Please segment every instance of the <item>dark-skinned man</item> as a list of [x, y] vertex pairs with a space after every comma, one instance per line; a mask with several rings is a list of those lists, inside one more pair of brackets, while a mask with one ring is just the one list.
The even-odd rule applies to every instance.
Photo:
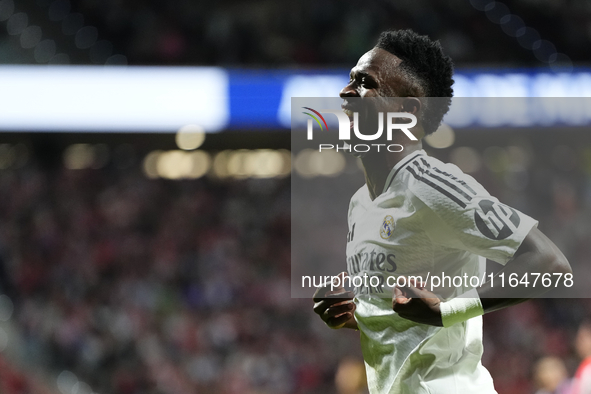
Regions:
[[[352, 118], [355, 111], [362, 120], [365, 112], [401, 112], [414, 115], [418, 123], [410, 130], [416, 141], [401, 133], [393, 134], [391, 143], [403, 145], [401, 152], [371, 151], [361, 156], [366, 182], [351, 199], [348, 220], [347, 265], [349, 277], [378, 276], [381, 284], [388, 278], [405, 279], [418, 274], [446, 275], [452, 277], [481, 277], [487, 258], [504, 265], [502, 273], [520, 278], [531, 273], [544, 274], [573, 275], [568, 262], [555, 245], [537, 229], [537, 221], [501, 203], [472, 178], [455, 166], [430, 157], [422, 150], [421, 139], [436, 130], [449, 107], [453, 93], [453, 68], [451, 60], [443, 54], [439, 43], [408, 30], [383, 32], [375, 47], [361, 57], [351, 72], [350, 82], [340, 93], [345, 113]], [[379, 288], [361, 286], [350, 292], [341, 286], [331, 291], [329, 286], [318, 289], [314, 296], [314, 310], [329, 327], [359, 329], [370, 394], [418, 393], [435, 394], [496, 393], [491, 376], [482, 365], [482, 315], [539, 296], [549, 288], [541, 286], [513, 287], [494, 286], [495, 277], [475, 288], [465, 283], [460, 286], [449, 286], [436, 295], [415, 280], [399, 281], [390, 297], [385, 297]], [[339, 286], [347, 274], [341, 273]]]

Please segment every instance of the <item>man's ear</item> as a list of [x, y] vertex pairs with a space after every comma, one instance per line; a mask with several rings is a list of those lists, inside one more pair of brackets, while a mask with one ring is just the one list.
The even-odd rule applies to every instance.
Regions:
[[416, 115], [419, 112], [422, 106], [421, 102], [418, 98], [414, 97], [408, 97], [403, 100], [401, 111], [406, 112]]

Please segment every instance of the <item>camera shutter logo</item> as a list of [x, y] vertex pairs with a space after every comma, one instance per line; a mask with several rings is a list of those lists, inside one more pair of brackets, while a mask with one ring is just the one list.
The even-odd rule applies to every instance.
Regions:
[[482, 234], [491, 239], [498, 240], [504, 239], [512, 235], [518, 229], [520, 222], [520, 218], [518, 213], [513, 209], [507, 206], [487, 199], [483, 199], [479, 203], [480, 210], [475, 210], [474, 217], [477, 227]]

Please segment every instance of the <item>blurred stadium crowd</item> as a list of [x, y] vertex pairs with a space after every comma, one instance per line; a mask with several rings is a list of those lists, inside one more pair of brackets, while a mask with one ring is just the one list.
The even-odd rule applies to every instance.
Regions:
[[[190, 182], [150, 181], [138, 170], [45, 170], [35, 165], [0, 173], [1, 290], [15, 302], [13, 321], [17, 328], [18, 358], [58, 376], [62, 370], [70, 371], [98, 393], [329, 393], [337, 359], [358, 349], [347, 350], [345, 335], [338, 342], [342, 351], [334, 352], [321, 342], [331, 337], [309, 312], [310, 300], [290, 299], [290, 213], [289, 180], [265, 180], [217, 184], [203, 180]], [[9, 394], [35, 391], [17, 388], [3, 392]]]
[[[290, 178], [224, 181], [207, 178], [191, 181], [149, 180], [138, 167], [121, 169], [111, 165], [101, 169], [70, 170], [60, 166], [50, 169], [33, 156], [24, 167], [0, 171], [0, 292], [9, 296], [14, 304], [14, 314], [4, 327], [10, 337], [4, 353], [18, 361], [0, 371], [4, 394], [38, 393], [36, 385], [51, 393], [211, 393], [230, 394], [359, 393], [360, 358], [357, 332], [329, 330], [311, 311], [311, 300], [290, 297]], [[542, 230], [549, 233], [572, 261], [589, 262], [590, 251], [591, 173], [589, 150], [564, 146], [550, 149], [549, 159], [534, 154], [524, 161], [525, 149], [498, 147], [495, 152], [474, 150], [483, 164], [475, 175], [498, 197], [539, 219]], [[548, 371], [534, 364], [549, 355], [571, 376], [580, 361], [572, 343], [578, 326], [591, 312], [591, 300], [542, 300], [535, 300], [485, 316], [485, 365], [492, 371], [499, 394], [534, 393], [537, 370]], [[430, 151], [445, 158], [449, 151]]]
[[[1, 167], [4, 153], [0, 151], [0, 293], [11, 299], [10, 315], [0, 298], [0, 394], [137, 394], [143, 393], [296, 394], [359, 394], [365, 391], [357, 332], [328, 330], [311, 310], [311, 300], [290, 297], [290, 179], [217, 180], [207, 177], [189, 181], [148, 180], [139, 165], [78, 170], [47, 166], [42, 155], [34, 154], [14, 168]], [[352, 66], [363, 52], [372, 47], [379, 32], [388, 28], [412, 28], [439, 40], [458, 66], [541, 66], [554, 49], [567, 55], [577, 65], [588, 63], [591, 40], [591, 3], [585, 0], [506, 0], [504, 10], [487, 0], [315, 1], [194, 1], [0, 0], [0, 62], [4, 64], [68, 63], [77, 64], [188, 65], [261, 67]], [[502, 140], [469, 144], [477, 149], [429, 151], [464, 166], [499, 199], [540, 220], [540, 226], [578, 267], [591, 264], [591, 145], [565, 145], [531, 149]], [[499, 394], [562, 394], [583, 356], [578, 328], [591, 314], [591, 299], [544, 299], [532, 301], [485, 316], [484, 364], [491, 370]], [[521, 18], [503, 18], [507, 11]]]
[[[0, 5], [0, 21], [9, 20], [8, 4], [14, 4], [14, 14], [20, 14], [4, 29], [0, 29], [0, 53], [4, 53], [4, 62], [36, 62], [118, 64], [126, 61], [130, 64], [177, 64], [266, 67], [308, 65], [350, 65], [375, 44], [376, 37], [381, 31], [392, 28], [411, 28], [440, 40], [448, 54], [460, 65], [484, 64], [488, 65], [541, 66], [540, 60], [556, 51], [567, 54], [574, 63], [589, 62], [588, 48], [591, 41], [591, 7], [586, 0], [510, 0], [493, 6], [493, 0], [457, 0], [442, 2], [425, 0], [383, 1], [347, 1], [329, 0], [320, 2], [309, 0], [287, 3], [268, 1], [254, 1], [244, 2], [228, 0], [214, 2], [178, 0], [159, 2], [144, 0], [124, 1], [66, 0], [1, 0]], [[20, 12], [27, 15], [29, 25], [37, 27], [21, 37], [21, 46], [10, 41], [12, 36], [17, 38], [28, 25]], [[32, 51], [43, 37], [47, 41]], [[531, 53], [537, 49], [545, 53]]]
[[[162, 3], [145, 1], [125, 2], [97, 2], [93, 0], [75, 0], [72, 5], [86, 15], [93, 15], [96, 24], [122, 53], [126, 53], [132, 64], [139, 63], [185, 62], [194, 64], [239, 65], [345, 64], [356, 62], [360, 54], [372, 47], [378, 34], [387, 28], [412, 28], [441, 39], [446, 51], [458, 63], [488, 63], [537, 64], [535, 58], [521, 48], [518, 42], [489, 21], [484, 14], [467, 1], [457, 0], [445, 2], [421, 1], [344, 1], [333, 0], [320, 2], [308, 0], [285, 4], [271, 1], [242, 2], [229, 0], [214, 3], [179, 0]], [[591, 6], [585, 0], [557, 1], [531, 0], [506, 1], [512, 13], [528, 15], [525, 22], [538, 30], [542, 38], [551, 37], [559, 50], [570, 54], [575, 61], [589, 59], [585, 49], [591, 42], [589, 19], [591, 15]], [[484, 2], [472, 0], [477, 7]]]

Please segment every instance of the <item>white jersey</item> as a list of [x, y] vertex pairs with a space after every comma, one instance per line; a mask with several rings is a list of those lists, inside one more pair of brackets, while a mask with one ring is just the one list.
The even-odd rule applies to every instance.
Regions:
[[[389, 174], [382, 194], [372, 201], [365, 185], [351, 199], [348, 221], [347, 263], [349, 276], [378, 276], [382, 285], [390, 277], [444, 273], [449, 276], [481, 276], [486, 258], [506, 265], [537, 221], [499, 202], [477, 182], [454, 165], [443, 163], [421, 151], [413, 153], [398, 163]], [[380, 285], [357, 288], [355, 317], [361, 333], [361, 342], [366, 368], [370, 394], [425, 394], [472, 393], [487, 394], [496, 393], [489, 372], [481, 365], [482, 347], [482, 318], [478, 317], [446, 328], [415, 323], [400, 317], [392, 309], [391, 289]], [[448, 287], [445, 297], [450, 298], [462, 293], [471, 287], [452, 287]]]

